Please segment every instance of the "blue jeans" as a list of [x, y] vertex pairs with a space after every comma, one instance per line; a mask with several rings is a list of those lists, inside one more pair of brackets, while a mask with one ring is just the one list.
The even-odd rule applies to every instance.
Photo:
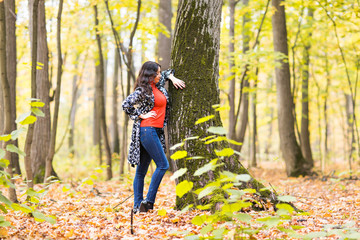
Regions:
[[145, 176], [147, 172], [152, 159], [153, 159], [156, 165], [156, 170], [154, 171], [146, 198], [148, 202], [154, 203], [159, 186], [165, 173], [169, 167], [169, 164], [162, 146], [157, 132], [157, 128], [151, 127], [140, 127], [140, 137], [141, 141], [140, 152], [140, 163], [137, 167], [135, 176], [133, 184], [134, 192], [134, 208], [138, 208], [140, 204], [143, 199], [144, 181]]

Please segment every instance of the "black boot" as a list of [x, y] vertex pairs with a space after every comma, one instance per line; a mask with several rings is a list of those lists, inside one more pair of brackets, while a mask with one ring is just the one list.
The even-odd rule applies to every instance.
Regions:
[[148, 212], [148, 210], [150, 210], [151, 209], [152, 211], [154, 203], [148, 202], [147, 200], [143, 200], [140, 205], [140, 212]]

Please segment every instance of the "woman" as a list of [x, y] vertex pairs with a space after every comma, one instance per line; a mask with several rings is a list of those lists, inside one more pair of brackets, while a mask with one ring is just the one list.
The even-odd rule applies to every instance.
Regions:
[[[174, 86], [181, 89], [185, 88], [185, 83], [181, 80], [174, 77], [172, 69], [160, 72], [160, 65], [155, 62], [149, 61], [144, 63], [141, 68], [135, 84], [134, 92], [125, 99], [122, 105], [123, 109], [129, 116], [134, 121], [128, 158], [128, 162], [133, 166], [137, 165], [136, 172], [133, 184], [134, 192], [134, 213], [139, 212], [146, 212], [153, 207], [159, 185], [165, 173], [169, 166], [165, 153], [165, 138], [163, 129], [167, 122], [170, 108], [168, 94], [164, 86], [166, 80], [171, 80]], [[152, 176], [150, 186], [145, 200], [143, 199], [144, 179], [152, 158], [156, 165], [156, 169]]]

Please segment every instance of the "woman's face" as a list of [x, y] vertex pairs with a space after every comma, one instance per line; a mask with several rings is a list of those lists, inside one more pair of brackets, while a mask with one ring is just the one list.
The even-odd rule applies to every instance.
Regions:
[[160, 67], [159, 67], [156, 75], [154, 79], [154, 82], [157, 83], [159, 82], [161, 75], [160, 71]]

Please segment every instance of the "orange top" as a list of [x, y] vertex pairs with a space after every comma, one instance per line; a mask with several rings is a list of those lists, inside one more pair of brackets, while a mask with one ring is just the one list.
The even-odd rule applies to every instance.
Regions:
[[163, 128], [164, 126], [165, 115], [166, 111], [166, 107], [167, 101], [165, 96], [160, 90], [155, 87], [155, 85], [151, 84], [154, 96], [154, 106], [152, 110], [150, 111], [155, 111], [156, 113], [156, 117], [154, 118], [149, 118], [141, 120], [140, 128], [141, 127], [150, 127]]

